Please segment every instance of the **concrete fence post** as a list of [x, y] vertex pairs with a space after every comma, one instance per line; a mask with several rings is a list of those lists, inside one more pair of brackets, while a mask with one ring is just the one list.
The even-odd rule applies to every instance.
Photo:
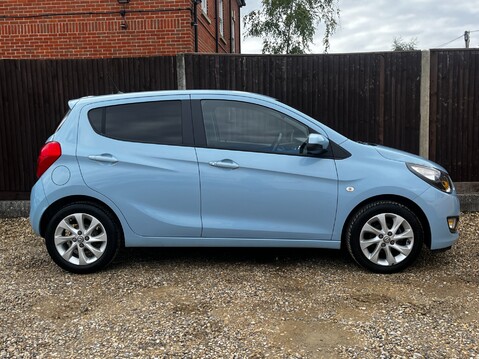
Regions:
[[429, 158], [429, 125], [430, 115], [429, 111], [430, 107], [430, 50], [423, 50], [421, 53], [421, 67], [420, 100], [420, 125], [419, 148], [419, 155], [425, 158]]
[[177, 81], [178, 89], [181, 90], [185, 90], [186, 88], [186, 78], [185, 65], [185, 61], [184, 54], [178, 54], [176, 55], [177, 69]]

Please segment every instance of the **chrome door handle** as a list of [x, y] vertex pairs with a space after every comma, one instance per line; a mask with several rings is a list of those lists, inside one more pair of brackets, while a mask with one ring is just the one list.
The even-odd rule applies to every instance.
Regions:
[[209, 165], [216, 167], [224, 168], [229, 169], [236, 169], [240, 167], [237, 163], [229, 159], [224, 159], [220, 161], [213, 161], [209, 162]]
[[102, 154], [100, 155], [91, 155], [87, 157], [91, 160], [92, 160], [100, 162], [109, 163], [117, 163], [118, 161], [115, 157], [109, 154]]

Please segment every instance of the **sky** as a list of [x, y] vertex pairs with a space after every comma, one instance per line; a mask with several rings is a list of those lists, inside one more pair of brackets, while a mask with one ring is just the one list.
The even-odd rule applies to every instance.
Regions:
[[[330, 46], [329, 53], [337, 53], [387, 51], [391, 50], [393, 39], [399, 37], [408, 42], [412, 39], [417, 39], [417, 49], [444, 48], [461, 48], [465, 47], [463, 35], [465, 30], [471, 31], [470, 38], [470, 47], [479, 48], [479, 0], [416, 0], [412, 1], [400, 0], [371, 0], [367, 1], [349, 0], [338, 0], [338, 6], [340, 10], [340, 25], [330, 39]], [[258, 38], [246, 38], [243, 35], [241, 53], [261, 53], [262, 41]], [[314, 43], [311, 47], [311, 53], [323, 53], [322, 39], [324, 27], [319, 24]], [[261, 0], [246, 0], [246, 6], [241, 9], [242, 16], [256, 9], [260, 9]], [[448, 44], [444, 44], [459, 37], [460, 38]]]

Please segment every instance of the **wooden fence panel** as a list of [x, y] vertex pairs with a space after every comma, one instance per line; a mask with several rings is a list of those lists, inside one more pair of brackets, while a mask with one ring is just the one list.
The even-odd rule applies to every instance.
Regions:
[[430, 137], [430, 158], [441, 164], [448, 170], [455, 181], [479, 181], [479, 50], [475, 49], [468, 50], [431, 50], [431, 57]]
[[67, 109], [67, 100], [89, 95], [99, 95], [119, 92], [177, 89], [176, 56], [163, 56], [165, 57], [112, 59], [66, 60], [0, 60], [0, 199], [26, 199], [35, 180], [36, 158], [44, 142], [53, 132]]

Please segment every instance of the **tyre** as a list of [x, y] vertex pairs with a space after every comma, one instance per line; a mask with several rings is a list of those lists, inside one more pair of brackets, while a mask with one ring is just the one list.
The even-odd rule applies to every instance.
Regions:
[[352, 257], [358, 264], [371, 271], [379, 273], [392, 273], [400, 271], [412, 264], [417, 258], [422, 248], [424, 240], [424, 231], [420, 221], [413, 211], [400, 203], [389, 201], [376, 201], [365, 206], [358, 210], [347, 225], [345, 241], [349, 252]]
[[74, 203], [62, 208], [51, 218], [46, 231], [45, 240], [47, 249], [54, 262], [67, 271], [80, 274], [91, 273], [100, 270], [109, 264], [114, 258], [120, 246], [121, 234], [119, 227], [110, 212], [89, 203]]

